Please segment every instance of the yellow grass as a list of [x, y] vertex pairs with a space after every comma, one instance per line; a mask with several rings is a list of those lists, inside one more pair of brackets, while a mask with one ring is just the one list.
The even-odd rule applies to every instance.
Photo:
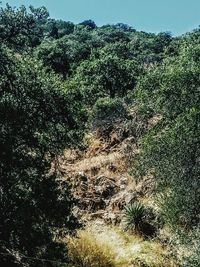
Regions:
[[175, 267], [173, 261], [168, 258], [166, 253], [158, 242], [152, 241], [146, 241], [138, 236], [125, 233], [117, 227], [107, 226], [103, 223], [97, 221], [86, 227], [86, 229], [78, 232], [77, 238], [73, 237], [69, 237], [66, 239], [69, 251], [69, 258], [74, 262], [74, 266], [79, 267], [79, 266], [86, 267], [143, 267], [141, 266], [150, 267]]
[[115, 267], [116, 265], [115, 259], [115, 255], [111, 249], [110, 247], [105, 244], [103, 244], [97, 240], [96, 241], [95, 237], [87, 230], [83, 231], [79, 231], [78, 236], [75, 238], [69, 237], [66, 239], [68, 247], [68, 256], [73, 263], [75, 267]]

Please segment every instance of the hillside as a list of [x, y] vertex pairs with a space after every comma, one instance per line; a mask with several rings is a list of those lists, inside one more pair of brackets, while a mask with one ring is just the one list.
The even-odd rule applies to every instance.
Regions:
[[168, 267], [199, 267], [200, 257], [200, 190], [200, 57], [200, 28], [178, 37], [173, 37], [169, 32], [151, 33], [139, 31], [123, 23], [109, 24], [99, 27], [90, 19], [78, 24], [51, 18], [45, 7], [27, 9], [23, 6], [17, 9], [7, 5], [0, 9], [0, 178], [0, 266], [19, 267]]
[[[118, 144], [110, 145], [111, 140], [106, 142], [102, 140], [96, 139], [90, 134], [90, 144], [86, 151], [72, 151], [74, 150], [65, 151], [64, 156], [60, 159], [59, 170], [62, 174], [63, 179], [72, 183], [73, 196], [78, 202], [74, 210], [75, 215], [85, 224], [84, 229], [78, 232], [78, 239], [69, 239], [70, 247], [70, 256], [78, 262], [77, 257], [84, 266], [108, 266], [122, 266], [126, 267], [131, 266], [155, 266], [176, 266], [172, 259], [168, 258], [167, 247], [163, 246], [159, 240], [148, 240], [133, 232], [126, 230], [126, 225], [124, 213], [124, 206], [139, 201], [154, 206], [155, 204], [152, 198], [153, 182], [150, 178], [145, 178], [136, 184], [132, 176], [129, 174], [130, 168], [128, 160], [125, 156], [126, 147], [133, 142], [131, 135], [123, 140], [118, 140]], [[103, 254], [112, 263], [105, 263], [97, 253]], [[92, 250], [96, 256], [92, 259], [90, 255]], [[114, 134], [112, 131], [110, 140]]]

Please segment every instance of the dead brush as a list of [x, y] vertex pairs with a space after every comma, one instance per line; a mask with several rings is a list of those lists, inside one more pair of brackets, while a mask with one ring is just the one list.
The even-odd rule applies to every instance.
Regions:
[[68, 256], [71, 262], [73, 262], [74, 266], [79, 267], [115, 267], [116, 265], [115, 259], [115, 255], [108, 246], [105, 245], [98, 242], [93, 235], [87, 231], [79, 231], [77, 237], [67, 237]]

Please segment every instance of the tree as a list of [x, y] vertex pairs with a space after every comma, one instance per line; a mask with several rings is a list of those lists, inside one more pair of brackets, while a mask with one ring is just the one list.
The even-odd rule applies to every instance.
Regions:
[[1, 255], [0, 262], [1, 266], [24, 266], [59, 266], [52, 263], [47, 263], [33, 259], [48, 259], [57, 261], [64, 260], [62, 245], [58, 241], [59, 236], [67, 231], [73, 231], [78, 225], [77, 220], [72, 214], [73, 201], [68, 184], [60, 181], [56, 170], [52, 164], [63, 148], [77, 145], [83, 134], [84, 115], [80, 103], [74, 101], [75, 92], [64, 92], [65, 87], [53, 73], [47, 74], [41, 63], [34, 59], [28, 58], [23, 56], [19, 58], [11, 51], [2, 47], [0, 53], [1, 67], [0, 88], [0, 144], [1, 148], [0, 161], [0, 251]]
[[31, 5], [29, 14], [24, 6], [22, 6], [18, 9], [10, 7], [7, 3], [6, 8], [0, 8], [0, 41], [8, 46], [13, 49], [19, 51], [24, 50], [28, 47], [34, 47], [40, 43], [43, 36], [43, 26], [47, 21], [49, 14], [46, 8], [43, 7], [35, 9]]
[[200, 129], [199, 124], [200, 120], [199, 99], [200, 101], [199, 88], [199, 73], [200, 71], [199, 58], [194, 55], [199, 52], [197, 48], [191, 51], [190, 47], [182, 50], [179, 57], [166, 60], [164, 64], [149, 73], [140, 83], [138, 87], [138, 94], [143, 112], [147, 112], [154, 115], [160, 115], [162, 119], [151, 131], [149, 131], [143, 140], [143, 148], [141, 156], [141, 168], [154, 175], [157, 183], [157, 190], [165, 221], [172, 227], [183, 227], [188, 230], [199, 224], [199, 212], [200, 208], [199, 204], [200, 168], [199, 162], [200, 140]]
[[27, 12], [25, 7], [23, 6], [18, 9], [18, 10], [14, 9], [10, 6], [7, 3], [6, 8], [1, 8], [0, 13], [0, 41], [5, 44], [12, 48], [19, 49], [23, 47], [27, 44], [28, 41], [30, 36], [30, 32], [33, 30], [35, 23], [33, 16], [30, 16]]
[[126, 96], [127, 92], [133, 90], [136, 84], [137, 78], [141, 73], [135, 61], [131, 60], [125, 60], [113, 55], [101, 53], [100, 56], [91, 60], [85, 61], [78, 67], [74, 78], [78, 83], [86, 98], [86, 102], [94, 104], [99, 97], [109, 96], [111, 99], [117, 96], [122, 97]]
[[49, 40], [45, 41], [39, 46], [35, 52], [38, 58], [43, 61], [44, 65], [51, 70], [53, 69], [57, 74], [61, 74], [65, 81], [70, 75], [73, 69], [74, 69], [79, 65], [81, 61], [88, 59], [91, 53], [92, 47], [96, 45], [95, 37], [91, 36], [87, 31], [77, 28], [79, 29], [75, 29], [74, 34], [67, 35], [57, 40]]
[[79, 24], [87, 27], [92, 30], [96, 29], [97, 27], [94, 21], [90, 20], [86, 20], [82, 22]]
[[49, 37], [55, 38], [56, 39], [61, 38], [66, 35], [72, 34], [74, 31], [75, 25], [71, 22], [67, 22], [62, 20], [48, 19], [47, 23], [45, 25], [45, 35]]
[[113, 26], [117, 29], [120, 29], [126, 32], [133, 32], [137, 31], [130, 26], [126, 24], [122, 23], [118, 23]]
[[62, 39], [58, 39], [60, 40], [48, 41], [47, 41], [41, 44], [36, 51], [38, 59], [42, 60], [44, 64], [50, 71], [53, 70], [58, 74], [61, 74], [64, 80], [66, 79], [69, 74], [70, 68], [70, 64], [72, 60], [72, 54], [70, 54], [70, 48], [68, 44]]
[[172, 38], [171, 33], [167, 32], [162, 32], [158, 34], [155, 39], [154, 48], [155, 53], [163, 53], [166, 47], [167, 48], [169, 46], [172, 40]]
[[108, 43], [122, 42], [126, 42], [130, 41], [130, 37], [128, 32], [126, 32], [120, 28], [116, 28], [115, 26], [111, 25], [107, 24], [109, 25], [105, 25], [97, 29], [97, 33], [99, 37], [100, 37], [103, 42]]

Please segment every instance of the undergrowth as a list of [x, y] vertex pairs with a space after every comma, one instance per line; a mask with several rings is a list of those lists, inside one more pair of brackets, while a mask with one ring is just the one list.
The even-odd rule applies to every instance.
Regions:
[[137, 235], [132, 235], [128, 232], [124, 232], [118, 227], [104, 225], [93, 222], [93, 224], [78, 232], [76, 237], [67, 237], [66, 241], [68, 248], [68, 256], [70, 261], [73, 262], [73, 267], [175, 267], [174, 263], [168, 258], [167, 253], [157, 241], [148, 241]]

